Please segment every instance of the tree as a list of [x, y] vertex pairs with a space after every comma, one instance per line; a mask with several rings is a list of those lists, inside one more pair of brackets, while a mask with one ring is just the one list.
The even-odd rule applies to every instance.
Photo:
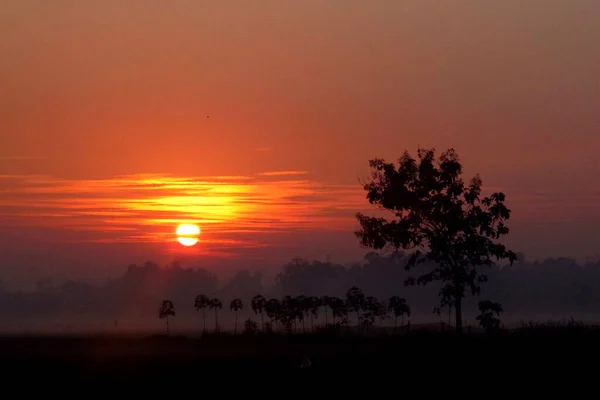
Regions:
[[321, 306], [325, 307], [324, 308], [325, 318], [325, 326], [329, 325], [328, 324], [328, 314], [327, 309], [330, 308], [331, 302], [331, 297], [326, 295], [321, 298]]
[[218, 310], [222, 308], [222, 301], [216, 298], [214, 298], [210, 300], [209, 308], [214, 309], [215, 315], [215, 332], [219, 331]]
[[478, 302], [478, 306], [480, 313], [476, 318], [479, 322], [480, 326], [485, 329], [489, 333], [498, 330], [500, 327], [500, 319], [498, 318], [503, 311], [503, 309], [500, 303], [494, 302], [487, 300]]
[[277, 324], [279, 320], [281, 315], [282, 305], [278, 299], [273, 298], [268, 300], [265, 304], [264, 310], [270, 320], [271, 328], [274, 324], [276, 330], [277, 328]]
[[256, 322], [251, 319], [247, 319], [244, 323], [244, 327], [243, 334], [251, 336], [255, 335], [256, 332], [258, 328]]
[[356, 287], [352, 287], [347, 291], [346, 296], [346, 301], [348, 308], [356, 313], [357, 317], [357, 324], [361, 323], [360, 322], [360, 310], [362, 310], [364, 306], [365, 300], [365, 296], [363, 292], [360, 288]]
[[308, 298], [307, 299], [307, 308], [311, 318], [311, 330], [315, 331], [314, 330], [314, 318], [318, 318], [318, 315], [319, 309], [322, 305], [322, 300], [319, 298], [312, 296]]
[[265, 330], [264, 321], [264, 316], [265, 306], [267, 302], [265, 298], [261, 295], [255, 295], [251, 300], [251, 305], [252, 309], [255, 314], [260, 314], [261, 318], [261, 323], [263, 332]]
[[176, 315], [175, 308], [173, 302], [169, 300], [163, 300], [159, 308], [158, 315], [160, 319], [166, 319], [166, 326], [167, 334], [169, 334], [169, 316], [171, 316], [175, 317]]
[[363, 312], [359, 319], [359, 324], [364, 330], [365, 334], [368, 330], [375, 322], [376, 317], [380, 315], [381, 303], [373, 296], [368, 296], [364, 299], [363, 306]]
[[296, 319], [302, 322], [304, 331], [305, 300], [305, 296], [302, 295], [295, 297], [287, 295], [281, 301], [281, 306], [278, 311], [279, 315], [279, 321], [284, 331], [288, 333], [291, 333], [296, 324]]
[[237, 333], [238, 315], [238, 311], [243, 309], [243, 304], [241, 299], [237, 298], [231, 301], [230, 305], [230, 309], [235, 312], [236, 317], [235, 322], [235, 326], [234, 333]]
[[329, 297], [329, 306], [332, 310], [333, 324], [336, 325], [336, 318], [339, 318], [341, 323], [345, 323], [347, 316], [348, 309], [345, 301], [337, 297]]
[[407, 152], [399, 159], [398, 166], [380, 159], [371, 160], [372, 177], [364, 186], [368, 202], [394, 214], [392, 221], [382, 217], [371, 217], [356, 213], [362, 229], [355, 233], [362, 245], [379, 250], [386, 248], [408, 250], [412, 252], [404, 268], [410, 270], [423, 263], [424, 272], [415, 279], [412, 275], [406, 280], [405, 285], [424, 285], [434, 281], [440, 281], [444, 284], [440, 294], [446, 305], [449, 296], [455, 309], [456, 331], [462, 333], [462, 300], [469, 288], [472, 295], [480, 294], [480, 286], [488, 277], [479, 271], [481, 266], [492, 266], [493, 258], [497, 260], [508, 259], [512, 265], [517, 255], [496, 240], [509, 233], [509, 229], [504, 222], [510, 218], [511, 211], [505, 206], [505, 195], [499, 191], [481, 199], [482, 180], [476, 174], [466, 186], [462, 179], [462, 166], [453, 148], [445, 151], [436, 159], [434, 149], [426, 150], [418, 149], [418, 162]]
[[203, 320], [203, 331], [205, 334], [206, 330], [206, 318], [205, 309], [210, 306], [210, 300], [207, 296], [203, 295], [197, 295], [195, 299], [194, 306], [198, 312], [199, 308], [200, 309], [202, 310]]
[[410, 307], [406, 302], [406, 298], [401, 298], [398, 296], [392, 296], [389, 300], [388, 306], [388, 310], [393, 313], [394, 317], [394, 332], [397, 327], [397, 321], [398, 317], [401, 317], [401, 328], [405, 327], [404, 326], [404, 315], [410, 316], [411, 312]]
[[439, 293], [441, 298], [439, 306], [439, 314], [441, 319], [441, 312], [446, 306], [448, 310], [448, 327], [452, 326], [451, 325], [451, 321], [452, 311], [455, 301], [452, 294], [453, 288], [449, 286], [444, 286]]

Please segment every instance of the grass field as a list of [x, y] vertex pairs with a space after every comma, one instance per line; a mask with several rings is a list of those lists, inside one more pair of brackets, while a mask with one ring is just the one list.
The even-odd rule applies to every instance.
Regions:
[[600, 331], [595, 328], [577, 326], [529, 325], [520, 330], [493, 335], [474, 333], [459, 337], [454, 334], [422, 331], [404, 335], [367, 337], [356, 335], [335, 336], [330, 334], [280, 335], [207, 335], [201, 338], [154, 336], [7, 336], [0, 338], [0, 354], [4, 367], [4, 377], [37, 376], [47, 378], [54, 375], [76, 382], [100, 382], [104, 383], [125, 382], [149, 382], [167, 377], [174, 382], [192, 382], [208, 373], [218, 375], [270, 373], [301, 374], [319, 373], [370, 374], [394, 374], [405, 377], [416, 376], [432, 368], [443, 367], [449, 372], [460, 370], [464, 373], [515, 373], [546, 370], [556, 373], [562, 370], [569, 372], [587, 368], [586, 360], [595, 360], [600, 353]]

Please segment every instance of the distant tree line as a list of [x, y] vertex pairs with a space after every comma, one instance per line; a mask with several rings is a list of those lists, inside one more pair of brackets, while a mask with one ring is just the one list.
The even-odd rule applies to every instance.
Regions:
[[[383, 321], [392, 318], [394, 322], [394, 332], [398, 326], [397, 321], [401, 319], [400, 329], [404, 328], [404, 318], [411, 316], [411, 310], [405, 299], [398, 296], [392, 296], [386, 301], [381, 301], [373, 296], [365, 296], [364, 292], [359, 287], [352, 287], [347, 292], [345, 298], [330, 296], [317, 297], [313, 296], [284, 296], [281, 300], [276, 298], [267, 298], [259, 294], [251, 298], [250, 305], [255, 315], [260, 317], [262, 332], [284, 332], [288, 333], [297, 332], [300, 325], [303, 333], [315, 330], [315, 320], [321, 316], [323, 320], [323, 326], [339, 326], [349, 324], [349, 314], [353, 313], [356, 317], [356, 324], [366, 330], [375, 324], [376, 320]], [[206, 333], [206, 310], [214, 310], [214, 332], [220, 332], [219, 317], [219, 312], [222, 308], [222, 301], [217, 298], [211, 298], [204, 294], [200, 294], [195, 297], [194, 306], [195, 310], [202, 312], [203, 329]], [[167, 333], [169, 330], [169, 316], [176, 316], [174, 303], [170, 300], [162, 300], [157, 316], [161, 319], [166, 319]], [[238, 312], [244, 308], [244, 302], [239, 298], [232, 299], [229, 307], [235, 314], [234, 334], [238, 328]], [[257, 323], [249, 318], [245, 323], [245, 331], [256, 329]]]
[[[231, 278], [220, 282], [215, 273], [208, 270], [193, 270], [174, 265], [161, 266], [151, 263], [127, 268], [123, 275], [101, 286], [75, 281], [68, 281], [58, 287], [47, 281], [41, 283], [35, 292], [0, 292], [0, 324], [19, 319], [50, 317], [55, 318], [100, 319], [125, 321], [134, 318], [147, 318], [150, 324], [155, 317], [156, 307], [163, 299], [169, 299], [182, 308], [178, 310], [178, 327], [186, 319], [191, 327], [199, 318], [194, 308], [180, 306], [191, 302], [200, 291], [210, 298], [230, 299], [239, 298], [248, 303], [259, 292], [266, 298], [283, 299], [286, 295], [322, 298], [326, 296], [344, 298], [348, 288], [355, 286], [379, 299], [387, 299], [396, 295], [406, 299], [411, 306], [413, 319], [437, 321], [441, 318], [448, 322], [449, 306], [440, 307], [435, 300], [442, 285], [436, 284], [425, 287], [404, 287], [403, 283], [410, 275], [404, 268], [407, 256], [401, 253], [389, 255], [368, 253], [362, 263], [344, 265], [314, 260], [295, 259], [284, 265], [275, 279], [271, 282], [258, 273], [242, 270]], [[485, 284], [486, 297], [502, 304], [505, 317], [519, 313], [517, 317], [555, 312], [556, 317], [600, 313], [600, 262], [592, 262], [582, 265], [569, 258], [560, 258], [529, 262], [522, 257], [513, 265], [494, 265], [486, 271], [490, 281]], [[479, 313], [477, 297], [466, 299], [465, 308], [473, 319]], [[238, 312], [244, 320], [252, 315], [252, 308], [245, 307]], [[223, 317], [227, 326], [233, 328], [233, 315]]]
[[[250, 305], [253, 313], [260, 318], [261, 331], [265, 333], [297, 333], [301, 325], [301, 333], [314, 332], [316, 328], [340, 328], [349, 324], [351, 314], [355, 315], [355, 325], [365, 333], [377, 322], [383, 323], [393, 319], [393, 334], [398, 332], [398, 322], [400, 318], [400, 333], [410, 330], [410, 319], [405, 326], [405, 317], [410, 317], [411, 310], [405, 299], [398, 296], [392, 296], [386, 301], [381, 301], [373, 296], [366, 296], [360, 287], [352, 287], [346, 293], [345, 298], [330, 296], [317, 297], [311, 296], [285, 296], [280, 300], [276, 298], [267, 298], [259, 294], [251, 298]], [[479, 303], [479, 325], [488, 331], [494, 331], [500, 328], [500, 315], [503, 311], [500, 304], [485, 300]], [[219, 315], [223, 302], [219, 299], [200, 294], [195, 297], [194, 308], [202, 313], [203, 333], [207, 333], [206, 322], [206, 310], [214, 310], [214, 333], [220, 332]], [[169, 316], [176, 316], [174, 303], [169, 300], [162, 300], [157, 317], [166, 320], [166, 329], [169, 334]], [[238, 312], [244, 308], [244, 303], [240, 298], [231, 299], [229, 309], [235, 313], [234, 334], [238, 332]], [[255, 320], [248, 318], [244, 324], [244, 333], [254, 333], [259, 329]], [[321, 316], [322, 323], [314, 322]]]

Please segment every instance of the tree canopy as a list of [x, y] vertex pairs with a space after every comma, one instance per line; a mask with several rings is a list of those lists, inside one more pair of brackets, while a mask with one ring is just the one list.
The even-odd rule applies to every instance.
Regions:
[[369, 203], [391, 212], [394, 218], [373, 217], [358, 213], [357, 218], [362, 228], [356, 234], [362, 245], [379, 250], [387, 248], [408, 250], [412, 252], [406, 266], [407, 271], [426, 262], [435, 266], [423, 272], [416, 278], [410, 277], [404, 284], [411, 285], [421, 285], [440, 280], [444, 285], [439, 293], [443, 303], [455, 305], [456, 331], [462, 332], [462, 301], [468, 289], [475, 295], [480, 293], [480, 284], [488, 280], [478, 267], [492, 265], [495, 260], [507, 259], [512, 263], [517, 258], [515, 254], [497, 240], [510, 232], [504, 222], [510, 218], [511, 211], [505, 206], [505, 195], [499, 191], [482, 198], [482, 180], [477, 174], [466, 185], [462, 178], [462, 166], [454, 149], [449, 149], [436, 158], [435, 149], [418, 149], [418, 159], [414, 159], [406, 150], [396, 165], [378, 158], [369, 162], [372, 172], [371, 179], [364, 185]]

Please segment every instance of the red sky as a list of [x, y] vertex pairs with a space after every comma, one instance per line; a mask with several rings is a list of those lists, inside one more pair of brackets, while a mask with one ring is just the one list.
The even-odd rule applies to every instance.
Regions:
[[[457, 149], [469, 174], [479, 172], [487, 186], [504, 190], [513, 213], [509, 245], [531, 257], [567, 255], [580, 258], [597, 253], [600, 217], [599, 205], [600, 90], [599, 69], [600, 5], [596, 0], [463, 1], [403, 0], [290, 1], [268, 0], [215, 2], [134, 0], [46, 1], [0, 1], [0, 236], [1, 274], [7, 283], [45, 274], [72, 277], [103, 276], [156, 255], [166, 257], [182, 250], [170, 247], [176, 222], [189, 217], [200, 221], [205, 242], [194, 249], [213, 263], [218, 256], [242, 265], [247, 258], [266, 265], [298, 256], [350, 261], [363, 253], [353, 238], [354, 213], [367, 205], [358, 180], [367, 176], [369, 158], [395, 159], [406, 149], [414, 152], [418, 146]], [[296, 174], [268, 174], [290, 170]]]

